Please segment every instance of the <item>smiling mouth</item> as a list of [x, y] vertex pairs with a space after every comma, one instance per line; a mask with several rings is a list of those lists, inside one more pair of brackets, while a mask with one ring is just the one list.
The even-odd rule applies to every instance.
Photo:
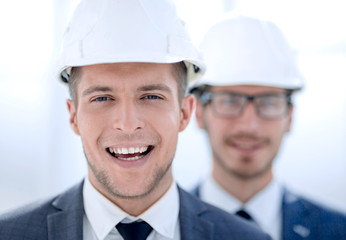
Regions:
[[259, 149], [260, 147], [260, 145], [258, 144], [233, 144], [234, 147], [240, 150], [248, 151], [255, 150]]
[[241, 151], [253, 151], [258, 150], [262, 148], [269, 143], [268, 142], [268, 141], [264, 139], [252, 138], [248, 138], [234, 137], [226, 140], [227, 145], [228, 145]]
[[153, 150], [154, 147], [150, 145], [148, 146], [143, 147], [139, 147], [119, 148], [107, 148], [106, 151], [112, 156], [120, 160], [131, 161], [138, 160], [144, 157]]

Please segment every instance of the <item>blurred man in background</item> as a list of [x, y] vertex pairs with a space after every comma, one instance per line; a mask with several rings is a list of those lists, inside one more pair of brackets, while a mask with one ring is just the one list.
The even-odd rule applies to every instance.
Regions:
[[234, 17], [228, 16], [221, 21], [212, 26], [206, 34], [201, 44], [201, 49], [204, 54], [207, 70], [201, 82], [191, 90], [198, 98], [196, 117], [199, 127], [205, 130], [208, 136], [213, 158], [212, 174], [193, 191], [203, 200], [215, 205], [229, 212], [241, 216], [271, 235], [272, 239], [329, 239], [346, 239], [346, 218], [340, 214], [322, 207], [292, 193], [280, 184], [273, 176], [273, 162], [280, 148], [283, 137], [290, 131], [294, 107], [292, 101], [292, 95], [303, 88], [303, 80], [296, 65], [293, 53], [282, 33], [274, 24], [243, 16]]
[[177, 17], [174, 5], [168, 0], [152, 0], [148, 1], [132, 0], [82, 0], [76, 11], [66, 32], [60, 60], [59, 71], [59, 78], [68, 85], [72, 99], [67, 100], [71, 126], [74, 132], [81, 137], [88, 166], [88, 175], [83, 182], [63, 193], [46, 201], [35, 203], [4, 215], [0, 217], [0, 239], [7, 239], [96, 239], [154, 240], [169, 239], [269, 239], [269, 236], [242, 220], [195, 198], [178, 187], [173, 178], [172, 167], [179, 132], [183, 131], [189, 122], [195, 102], [193, 95], [185, 95], [187, 84], [191, 84], [204, 67], [197, 50], [191, 43], [181, 20]]

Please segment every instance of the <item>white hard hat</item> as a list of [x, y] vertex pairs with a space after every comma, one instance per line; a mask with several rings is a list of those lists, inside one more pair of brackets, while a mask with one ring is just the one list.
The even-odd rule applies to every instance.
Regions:
[[200, 47], [204, 55], [204, 59], [207, 69], [205, 74], [197, 85], [255, 85], [270, 86], [293, 90], [300, 90], [303, 86], [303, 78], [296, 64], [295, 57], [291, 48], [280, 30], [273, 23], [243, 16], [236, 17], [228, 15], [228, 16], [211, 27], [202, 41]]
[[181, 19], [178, 18], [175, 6], [170, 0], [82, 0], [75, 11], [70, 23], [65, 33], [58, 69], [59, 78], [64, 82], [68, 82], [69, 75], [72, 67], [90, 65], [102, 63], [134, 62], [172, 63], [184, 61], [188, 71], [188, 81], [190, 85], [193, 84], [195, 79], [204, 72], [204, 65], [201, 59], [201, 55], [196, 46], [193, 45]]

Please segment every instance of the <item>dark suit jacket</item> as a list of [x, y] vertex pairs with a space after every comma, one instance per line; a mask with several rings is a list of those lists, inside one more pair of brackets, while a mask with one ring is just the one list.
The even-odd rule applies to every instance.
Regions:
[[[43, 239], [56, 240], [81, 240], [83, 237], [83, 216], [84, 212], [82, 192], [83, 182], [54, 198], [44, 201], [25, 206], [0, 216], [0, 240], [10, 240], [39, 240]], [[270, 239], [270, 237], [239, 218], [212, 206], [204, 203], [188, 193], [179, 188], [180, 204], [179, 220], [180, 222], [181, 240], [201, 240], [212, 239], [216, 240], [233, 239], [249, 240], [258, 239]]]
[[[341, 240], [346, 239], [346, 216], [333, 210], [327, 208], [308, 200], [298, 196], [285, 189], [284, 192], [282, 206], [282, 240]], [[192, 192], [195, 196], [199, 196], [199, 185]]]
[[326, 208], [294, 194], [285, 189], [284, 193], [282, 206], [283, 210], [283, 240], [298, 240], [302, 239], [321, 240], [337, 240], [346, 239], [346, 216], [333, 210]]

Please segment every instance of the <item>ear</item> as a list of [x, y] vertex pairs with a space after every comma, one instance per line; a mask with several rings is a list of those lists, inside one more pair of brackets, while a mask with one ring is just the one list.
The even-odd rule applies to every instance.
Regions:
[[290, 132], [291, 128], [292, 120], [293, 116], [293, 112], [294, 108], [293, 104], [291, 104], [291, 108], [290, 106], [287, 122], [286, 131], [285, 131], [286, 133]]
[[81, 135], [80, 134], [77, 121], [76, 114], [76, 110], [75, 105], [71, 99], [69, 99], [66, 101], [68, 110], [70, 115], [70, 119], [69, 121], [72, 129], [77, 135]]
[[194, 109], [196, 100], [194, 96], [190, 94], [191, 95], [186, 96], [182, 101], [181, 110], [181, 116], [180, 123], [179, 132], [183, 131], [187, 126], [191, 118], [192, 113]]
[[195, 116], [196, 114], [196, 120], [198, 125], [200, 129], [205, 129], [203, 118], [204, 112], [204, 108], [203, 104], [199, 101], [197, 101], [196, 107], [196, 111]]

